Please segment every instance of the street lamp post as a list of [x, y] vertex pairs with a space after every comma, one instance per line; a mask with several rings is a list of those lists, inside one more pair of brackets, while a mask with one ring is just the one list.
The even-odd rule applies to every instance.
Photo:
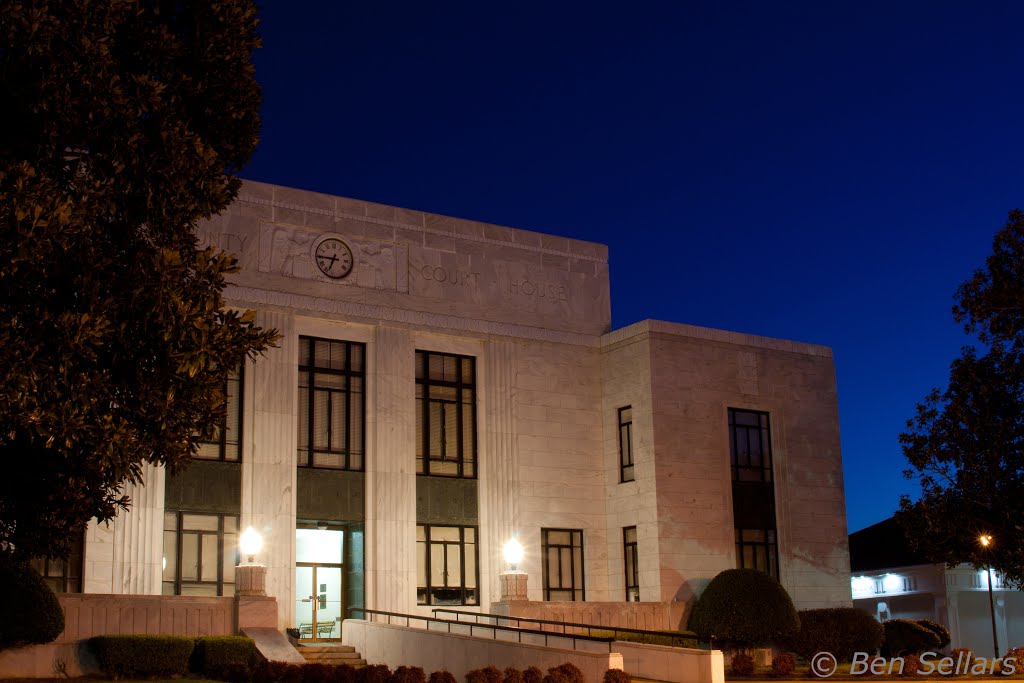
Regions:
[[994, 609], [993, 586], [993, 577], [991, 563], [990, 548], [993, 538], [989, 535], [980, 535], [979, 542], [986, 553], [989, 561], [986, 570], [990, 608], [991, 621], [993, 642], [994, 658], [999, 659], [999, 653], [997, 631]]

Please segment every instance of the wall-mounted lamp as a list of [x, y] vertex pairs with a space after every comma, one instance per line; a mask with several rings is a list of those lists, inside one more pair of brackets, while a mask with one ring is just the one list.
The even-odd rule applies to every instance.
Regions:
[[509, 564], [512, 571], [516, 571], [518, 564], [522, 561], [524, 554], [523, 546], [513, 537], [503, 545], [503, 553], [505, 561]]
[[247, 555], [249, 563], [253, 563], [255, 555], [259, 553], [262, 549], [263, 541], [261, 534], [255, 530], [252, 526], [248, 526], [239, 538], [239, 548], [243, 555]]

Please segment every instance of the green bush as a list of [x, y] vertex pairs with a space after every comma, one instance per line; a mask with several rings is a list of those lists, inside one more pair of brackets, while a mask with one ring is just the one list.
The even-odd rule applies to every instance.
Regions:
[[793, 653], [778, 653], [773, 657], [771, 666], [773, 675], [780, 678], [788, 677], [795, 671], [796, 665], [796, 659]]
[[598, 637], [607, 637], [614, 638], [618, 641], [686, 648], [699, 648], [699, 640], [696, 634], [691, 631], [660, 631], [656, 633], [635, 633], [624, 631], [592, 631], [591, 635]]
[[318, 662], [310, 662], [302, 666], [302, 683], [332, 683], [335, 674], [333, 665]]
[[603, 683], [632, 683], [632, 678], [628, 673], [620, 669], [610, 669], [605, 672], [603, 679]]
[[563, 664], [549, 669], [549, 674], [557, 678], [562, 678], [569, 683], [587, 683], [583, 672], [573, 664], [567, 662]]
[[544, 675], [540, 669], [532, 665], [523, 671], [523, 676], [525, 683], [541, 683], [543, 679]]
[[228, 683], [249, 683], [252, 679], [252, 668], [245, 664], [238, 662], [234, 662], [225, 666], [221, 673], [220, 678]]
[[465, 676], [466, 683], [487, 683], [486, 677], [481, 669], [476, 669], [467, 672]]
[[754, 670], [754, 660], [751, 655], [744, 653], [738, 653], [733, 656], [730, 667], [733, 674], [739, 676], [749, 676], [753, 674]]
[[190, 657], [193, 651], [195, 643], [194, 639], [181, 636], [157, 635], [105, 635], [91, 638], [87, 641], [100, 669], [105, 674], [113, 677], [146, 676], [182, 676], [188, 673]]
[[428, 680], [428, 683], [457, 683], [457, 679], [448, 670], [445, 670], [432, 672]]
[[951, 637], [949, 631], [944, 625], [929, 619], [917, 619], [917, 623], [936, 634], [939, 639], [938, 649], [942, 649], [951, 644]]
[[503, 683], [524, 683], [523, 673], [517, 669], [511, 667], [505, 669]]
[[4, 616], [0, 621], [0, 650], [21, 645], [49, 643], [53, 641], [63, 632], [65, 625], [63, 611], [55, 594], [36, 571], [28, 563], [14, 561], [4, 555], [0, 555], [0, 603], [3, 607]]
[[482, 672], [486, 683], [503, 683], [504, 675], [502, 671], [492, 665], [484, 668]]
[[846, 607], [802, 610], [798, 613], [800, 624], [799, 631], [786, 643], [787, 647], [803, 658], [809, 659], [818, 652], [830, 652], [841, 661], [851, 661], [855, 652], [873, 653], [881, 646], [883, 638], [883, 626], [867, 612], [858, 608]]
[[249, 638], [240, 636], [204, 636], [195, 639], [195, 645], [191, 658], [190, 669], [207, 677], [216, 679], [224, 677], [229, 666], [237, 664], [251, 667], [257, 662], [257, 653], [254, 641]]
[[752, 569], [732, 569], [721, 572], [708, 585], [698, 599], [690, 615], [688, 628], [701, 638], [730, 644], [739, 647], [753, 647], [785, 642], [798, 632], [800, 625], [799, 618], [789, 595], [777, 580], [762, 572]]
[[426, 683], [426, 676], [424, 670], [419, 667], [415, 667], [399, 666], [394, 672], [391, 677], [391, 683]]
[[891, 619], [883, 622], [884, 634], [884, 648], [890, 656], [901, 656], [920, 653], [927, 650], [934, 650], [938, 649], [940, 641], [939, 635], [914, 620], [900, 619]]
[[912, 676], [917, 675], [921, 667], [920, 658], [915, 654], [909, 654], [904, 659], [903, 669], [901, 675], [904, 676]]
[[[355, 683], [356, 679], [356, 669], [348, 664], [340, 664], [333, 667], [333, 674], [331, 679], [331, 683]], [[454, 679], [453, 681], [445, 683], [455, 683]], [[439, 682], [432, 682], [435, 683], [441, 683]]]

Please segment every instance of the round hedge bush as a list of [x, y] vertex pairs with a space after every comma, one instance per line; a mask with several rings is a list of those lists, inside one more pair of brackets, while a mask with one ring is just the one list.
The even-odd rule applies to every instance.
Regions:
[[799, 630], [800, 622], [790, 596], [777, 580], [760, 571], [751, 569], [731, 569], [720, 573], [711, 581], [700, 596], [690, 615], [688, 627], [702, 639], [712, 639], [740, 647], [755, 647], [788, 641]]
[[788, 641], [788, 647], [803, 658], [809, 659], [818, 652], [827, 651], [836, 656], [839, 661], [851, 661], [855, 652], [873, 653], [881, 646], [883, 638], [883, 627], [872, 615], [862, 609], [851, 607], [802, 610], [798, 614], [800, 625], [799, 631]]
[[923, 625], [916, 620], [902, 619], [891, 619], [883, 622], [884, 634], [884, 649], [889, 656], [902, 656], [937, 650], [941, 641], [939, 634]]
[[63, 632], [65, 625], [63, 611], [55, 594], [36, 571], [27, 562], [18, 562], [0, 554], [0, 605], [3, 605], [4, 617], [0, 621], [0, 650], [23, 645], [48, 643], [53, 641]]

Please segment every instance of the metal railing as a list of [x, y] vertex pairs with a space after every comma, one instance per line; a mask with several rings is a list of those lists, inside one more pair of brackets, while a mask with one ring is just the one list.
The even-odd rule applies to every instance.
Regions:
[[[430, 628], [430, 624], [445, 624], [447, 633], [452, 633], [452, 626], [468, 627], [468, 633], [461, 634], [479, 637], [473, 629], [490, 629], [493, 640], [501, 640], [505, 642], [514, 642], [510, 639], [498, 639], [498, 631], [517, 635], [515, 642], [522, 644], [524, 635], [542, 637], [544, 646], [549, 646], [549, 638], [571, 640], [573, 650], [577, 650], [577, 641], [600, 643], [605, 644], [610, 652], [614, 637], [564, 633], [491, 624], [483, 624], [418, 615], [360, 608], [351, 606], [347, 610], [349, 614], [359, 613], [365, 615], [363, 620], [380, 623], [380, 621], [364, 618], [377, 616], [386, 617], [386, 623], [390, 625], [402, 625], [412, 628], [412, 622], [422, 622], [426, 624], [426, 630], [440, 630]], [[392, 619], [405, 620], [404, 624], [394, 624]], [[539, 643], [529, 642], [534, 645]]]
[[[701, 640], [695, 635], [665, 631], [646, 630], [623, 627], [604, 626], [542, 619], [463, 611], [446, 608], [436, 608], [431, 611], [435, 614], [454, 614], [456, 623], [472, 623], [480, 626], [480, 618], [495, 620], [495, 626], [497, 621], [515, 622], [517, 628], [524, 623], [541, 625], [540, 631], [570, 635], [569, 628], [578, 631], [578, 635], [593, 636], [594, 633], [604, 634], [611, 633], [614, 640], [620, 640], [619, 635], [629, 635], [670, 640], [693, 641], [693, 647], [701, 649], [713, 649], [711, 643]], [[544, 626], [562, 629], [559, 631], [544, 631]], [[462, 621], [462, 616], [473, 617], [473, 622]], [[691, 647], [681, 645], [678, 647]]]

